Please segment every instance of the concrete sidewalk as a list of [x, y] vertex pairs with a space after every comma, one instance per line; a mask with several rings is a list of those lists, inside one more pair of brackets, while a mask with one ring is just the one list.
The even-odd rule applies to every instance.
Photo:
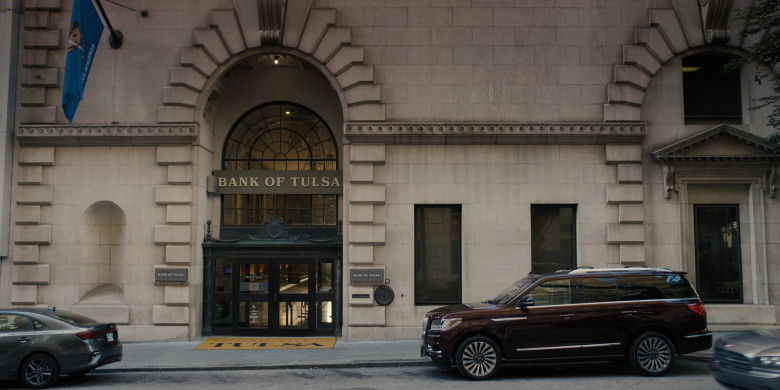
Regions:
[[[420, 357], [420, 339], [376, 341], [345, 341], [339, 338], [332, 349], [278, 349], [256, 350], [194, 350], [208, 338], [204, 337], [189, 341], [172, 341], [129, 343], [123, 345], [123, 361], [97, 368], [98, 372], [184, 371], [195, 370], [246, 370], [292, 368], [332, 368], [414, 366], [431, 364], [430, 359]], [[712, 349], [687, 355], [682, 358], [706, 362], [712, 355]], [[729, 332], [719, 332], [714, 334], [714, 339]]]
[[430, 364], [430, 359], [420, 357], [420, 339], [383, 341], [345, 341], [338, 339], [332, 349], [276, 349], [254, 350], [194, 350], [208, 338], [204, 337], [190, 341], [173, 341], [130, 343], [123, 343], [123, 361], [97, 368], [97, 372], [170, 371], [201, 370], [237, 370], [293, 368], [328, 368], [425, 365]]

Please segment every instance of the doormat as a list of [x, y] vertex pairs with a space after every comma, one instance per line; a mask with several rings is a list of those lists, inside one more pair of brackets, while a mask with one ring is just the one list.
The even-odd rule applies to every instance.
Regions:
[[195, 348], [195, 350], [252, 350], [275, 349], [326, 349], [333, 348], [336, 338], [286, 338], [242, 337], [211, 337]]

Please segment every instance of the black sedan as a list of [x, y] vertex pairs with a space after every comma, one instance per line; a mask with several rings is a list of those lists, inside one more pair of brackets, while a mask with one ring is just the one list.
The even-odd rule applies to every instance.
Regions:
[[119, 340], [116, 325], [111, 323], [99, 323], [92, 319], [77, 314], [51, 309], [0, 309], [0, 379], [19, 379], [26, 387], [39, 389], [51, 387], [61, 374], [76, 376], [84, 375], [97, 367], [122, 360], [122, 345]]
[[760, 390], [771, 389], [780, 389], [780, 329], [762, 329], [735, 333], [724, 336], [717, 340], [714, 347], [715, 355], [710, 364], [715, 379], [724, 386], [730, 389], [756, 389]]

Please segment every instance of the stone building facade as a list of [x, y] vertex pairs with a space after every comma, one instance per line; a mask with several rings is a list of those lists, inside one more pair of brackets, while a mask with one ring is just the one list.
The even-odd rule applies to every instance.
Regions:
[[15, 115], [10, 134], [10, 237], [0, 270], [0, 306], [55, 306], [119, 324], [124, 340], [186, 339], [206, 334], [256, 335], [332, 334], [351, 339], [417, 338], [424, 312], [443, 304], [485, 300], [528, 273], [583, 266], [602, 267], [649, 266], [687, 271], [704, 298], [713, 330], [776, 325], [780, 300], [780, 206], [776, 196], [778, 151], [762, 141], [774, 131], [766, 125], [767, 110], [748, 110], [750, 100], [771, 93], [771, 87], [756, 81], [757, 72], [772, 71], [750, 65], [729, 76], [711, 72], [728, 58], [742, 54], [759, 38], [739, 39], [744, 24], [735, 11], [751, 1], [623, 0], [278, 0], [122, 1], [147, 15], [105, 3], [110, 23], [124, 34], [121, 47], [112, 49], [105, 31], [73, 124], [67, 121], [60, 105], [72, 0], [27, 0], [8, 4], [0, 13], [18, 15], [17, 43], [1, 48], [18, 60], [19, 82], [7, 105]]

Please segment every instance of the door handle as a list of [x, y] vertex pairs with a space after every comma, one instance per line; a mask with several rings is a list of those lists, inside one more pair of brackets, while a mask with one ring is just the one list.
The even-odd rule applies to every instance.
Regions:
[[21, 337], [17, 338], [17, 341], [21, 343], [25, 343], [30, 341], [32, 339], [29, 337]]
[[621, 313], [627, 316], [633, 316], [631, 315], [636, 314], [636, 310], [626, 310]]
[[560, 317], [566, 319], [570, 318], [574, 316], [574, 313], [569, 313], [571, 314], [561, 314]]

